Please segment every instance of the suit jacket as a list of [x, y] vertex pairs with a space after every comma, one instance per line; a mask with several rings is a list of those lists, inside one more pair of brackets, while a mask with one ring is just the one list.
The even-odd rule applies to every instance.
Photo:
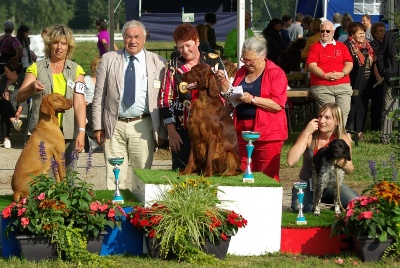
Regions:
[[[122, 96], [124, 81], [124, 50], [122, 49], [104, 54], [97, 69], [95, 91], [92, 104], [93, 130], [105, 130], [105, 138], [109, 139], [113, 134], [117, 120], [120, 100]], [[155, 141], [159, 138], [167, 139], [167, 132], [165, 126], [161, 122], [157, 105], [159, 89], [154, 87], [155, 85], [154, 81], [158, 80], [160, 86], [163, 77], [166, 60], [162, 57], [154, 53], [145, 50], [145, 54], [148, 80], [148, 104], [153, 125], [153, 133]]]
[[386, 32], [383, 40], [379, 48], [376, 62], [378, 70], [382, 77], [384, 77], [386, 82], [390, 85], [390, 78], [399, 76], [399, 63], [396, 59], [396, 55], [398, 55], [400, 48], [399, 46], [396, 46], [397, 39], [399, 35], [399, 30], [397, 29]]

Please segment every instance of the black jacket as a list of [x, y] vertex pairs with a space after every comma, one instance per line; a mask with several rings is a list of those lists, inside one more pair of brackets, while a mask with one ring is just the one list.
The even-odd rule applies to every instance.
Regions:
[[380, 46], [377, 56], [377, 60], [376, 62], [378, 70], [382, 77], [384, 77], [386, 82], [390, 85], [390, 78], [399, 76], [399, 62], [396, 58], [400, 51], [400, 46], [396, 44], [397, 40], [400, 36], [399, 35], [399, 29], [395, 29], [386, 32], [383, 40]]

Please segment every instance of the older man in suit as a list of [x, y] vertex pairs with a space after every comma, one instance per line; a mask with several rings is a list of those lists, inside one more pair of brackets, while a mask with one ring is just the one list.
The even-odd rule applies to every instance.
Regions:
[[124, 163], [120, 166], [119, 185], [121, 189], [126, 188], [127, 167], [129, 163], [132, 169], [137, 168], [150, 168], [152, 164], [155, 142], [161, 139], [167, 139], [165, 126], [161, 123], [157, 106], [157, 97], [163, 76], [166, 60], [157, 54], [145, 50], [146, 30], [141, 22], [133, 20], [125, 23], [122, 30], [124, 41], [124, 48], [104, 54], [97, 69], [95, 91], [93, 101], [93, 126], [95, 138], [98, 144], [104, 146], [104, 150], [107, 173], [107, 189], [115, 189], [115, 178], [113, 172], [113, 167], [107, 160], [114, 157], [124, 157]]

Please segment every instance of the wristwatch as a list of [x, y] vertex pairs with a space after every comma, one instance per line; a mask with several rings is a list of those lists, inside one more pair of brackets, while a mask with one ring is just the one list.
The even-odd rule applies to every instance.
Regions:
[[251, 98], [251, 103], [254, 104], [255, 104], [255, 96], [253, 96], [252, 100]]
[[344, 74], [344, 77], [348, 76], [346, 75], [348, 74], [344, 71], [341, 72]]

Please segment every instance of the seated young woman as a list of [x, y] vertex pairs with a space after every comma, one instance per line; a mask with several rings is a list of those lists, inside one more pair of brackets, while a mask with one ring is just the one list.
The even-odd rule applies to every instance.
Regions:
[[[301, 156], [303, 156], [303, 164], [299, 176], [299, 180], [308, 183], [306, 189], [304, 189], [303, 212], [311, 212], [313, 203], [313, 193], [310, 188], [310, 180], [312, 177], [312, 166], [313, 158], [319, 149], [328, 146], [333, 139], [343, 139], [349, 145], [351, 153], [351, 142], [346, 133], [341, 109], [336, 103], [327, 103], [320, 108], [318, 114], [318, 118], [312, 119], [307, 125], [305, 129], [301, 132], [294, 145], [289, 150], [287, 157], [287, 162], [290, 167], [298, 162]], [[346, 207], [350, 200], [359, 196], [353, 189], [343, 183], [340, 189], [340, 199], [343, 207]], [[341, 159], [336, 164], [343, 169], [346, 174], [351, 174], [354, 168], [352, 161]], [[322, 200], [323, 203], [333, 204], [334, 198], [334, 192], [329, 189], [324, 189]], [[298, 190], [293, 187], [292, 192], [292, 198], [291, 207], [293, 211], [299, 211], [299, 202], [297, 196]]]

